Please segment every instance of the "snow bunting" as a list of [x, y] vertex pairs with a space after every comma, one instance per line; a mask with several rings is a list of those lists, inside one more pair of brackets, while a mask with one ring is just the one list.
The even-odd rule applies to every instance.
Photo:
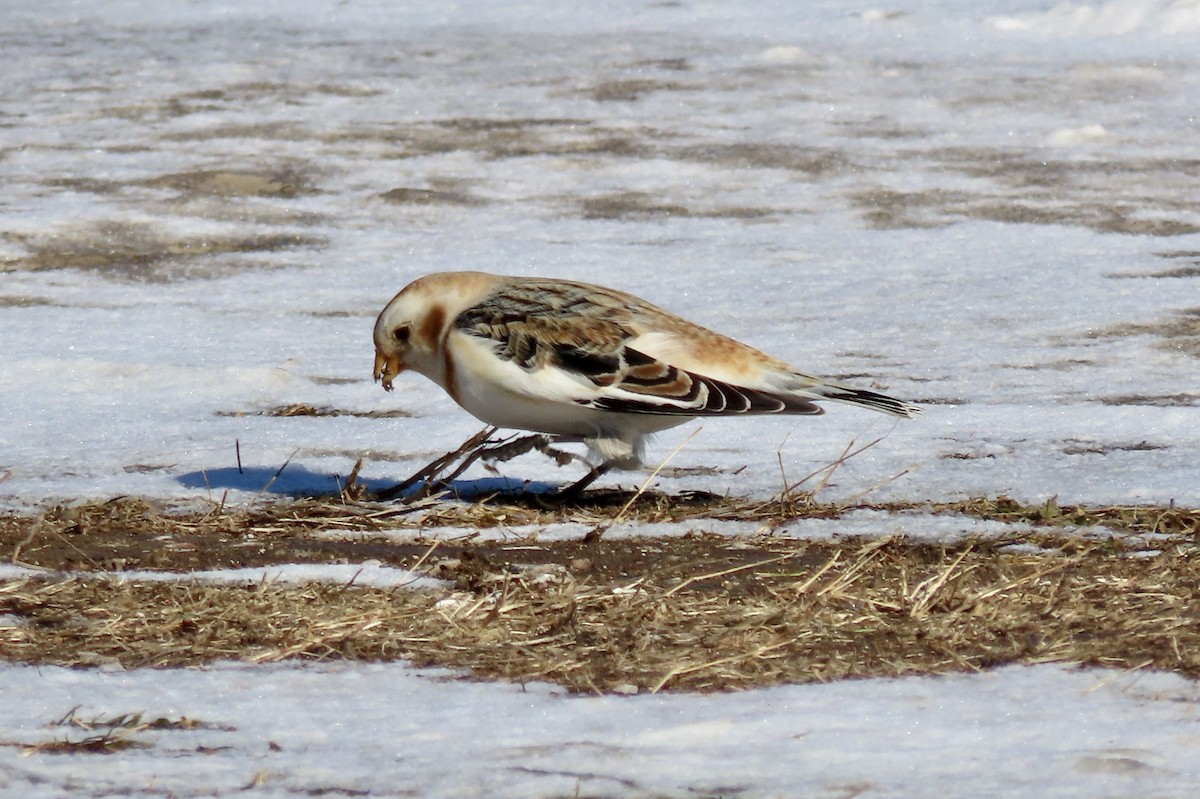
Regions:
[[394, 378], [407, 368], [417, 371], [441, 386], [462, 408], [492, 426], [527, 430], [586, 442], [599, 469], [636, 467], [640, 463], [645, 436], [699, 417], [757, 414], [822, 414], [814, 400], [839, 401], [902, 417], [914, 417], [918, 407], [879, 393], [827, 381], [798, 371], [782, 361], [674, 315], [628, 293], [567, 280], [499, 276], [477, 272], [448, 272], [423, 276], [400, 291], [379, 314], [374, 330], [375, 356], [374, 377], [389, 392]]

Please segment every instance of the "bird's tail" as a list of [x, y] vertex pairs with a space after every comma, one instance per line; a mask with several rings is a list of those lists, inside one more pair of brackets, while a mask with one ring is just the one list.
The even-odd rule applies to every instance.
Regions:
[[797, 383], [795, 389], [798, 394], [818, 400], [829, 400], [855, 405], [898, 417], [913, 418], [923, 411], [919, 406], [873, 391], [822, 380], [807, 375], [796, 373]]

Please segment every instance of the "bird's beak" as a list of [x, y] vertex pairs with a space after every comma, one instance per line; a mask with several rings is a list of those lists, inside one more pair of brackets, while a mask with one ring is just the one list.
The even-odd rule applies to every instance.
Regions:
[[383, 388], [387, 391], [393, 390], [392, 379], [405, 369], [399, 355], [386, 355], [377, 349], [373, 375], [375, 382], [381, 382]]

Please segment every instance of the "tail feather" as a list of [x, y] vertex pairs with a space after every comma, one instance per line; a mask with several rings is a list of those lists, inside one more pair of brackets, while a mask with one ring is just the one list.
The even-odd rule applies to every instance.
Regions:
[[836, 383], [817, 382], [799, 389], [800, 393], [809, 395], [816, 399], [825, 399], [855, 405], [898, 417], [913, 418], [923, 411], [919, 406], [874, 391], [856, 388]]

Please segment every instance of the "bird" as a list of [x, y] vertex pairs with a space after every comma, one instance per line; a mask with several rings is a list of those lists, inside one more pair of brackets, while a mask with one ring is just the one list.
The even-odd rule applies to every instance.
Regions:
[[824, 412], [816, 401], [828, 400], [862, 407], [897, 417], [914, 418], [920, 407], [877, 392], [827, 380], [797, 370], [785, 362], [622, 291], [572, 280], [497, 275], [474, 270], [426, 274], [407, 285], [381, 310], [374, 327], [374, 380], [391, 392], [394, 378], [410, 369], [438, 384], [459, 406], [488, 425], [549, 435], [559, 440], [584, 442], [593, 470], [561, 493], [574, 496], [610, 469], [634, 469], [641, 465], [647, 436], [698, 418], [774, 414], [816, 415]]

